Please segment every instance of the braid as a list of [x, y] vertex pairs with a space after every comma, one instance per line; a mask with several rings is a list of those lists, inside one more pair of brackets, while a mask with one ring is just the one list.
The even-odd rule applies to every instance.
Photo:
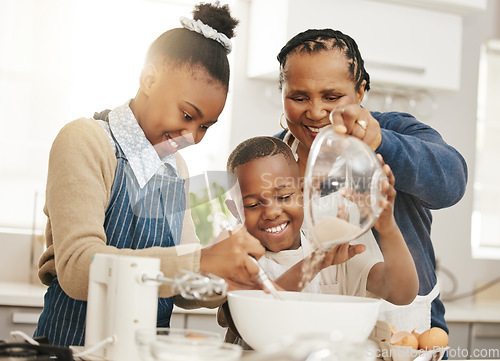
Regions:
[[295, 159], [289, 146], [281, 140], [277, 138], [268, 136], [258, 136], [246, 140], [242, 142], [233, 150], [228, 159], [227, 164], [227, 171], [230, 173], [234, 173], [237, 167], [248, 163], [254, 160], [281, 154], [289, 161], [295, 163]]
[[357, 45], [355, 41], [349, 36], [337, 30], [329, 29], [309, 29], [291, 38], [281, 50], [277, 57], [280, 64], [280, 68], [279, 85], [281, 89], [286, 77], [284, 70], [288, 54], [295, 52], [305, 52], [309, 54], [322, 51], [331, 50], [336, 48], [343, 51], [347, 59], [349, 66], [349, 71], [356, 84], [356, 89], [358, 91], [364, 79], [366, 82], [365, 91], [370, 90], [370, 81], [369, 74], [365, 71], [364, 63]]

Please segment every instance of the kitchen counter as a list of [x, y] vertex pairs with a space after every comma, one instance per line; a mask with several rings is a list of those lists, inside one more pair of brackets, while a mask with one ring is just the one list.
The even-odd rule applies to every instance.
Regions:
[[474, 302], [472, 298], [449, 302], [445, 302], [445, 317], [449, 330], [450, 338], [449, 345], [451, 354], [449, 359], [458, 358], [465, 359], [470, 356], [473, 359], [478, 357], [498, 359], [500, 351], [499, 349], [500, 335], [500, 301], [492, 300], [493, 301]]
[[[37, 323], [44, 304], [44, 297], [47, 287], [40, 284], [33, 284], [18, 282], [0, 282], [0, 339], [8, 338], [10, 330], [21, 330], [26, 333], [32, 333]], [[217, 332], [225, 335], [225, 330], [218, 325], [216, 321], [216, 315], [217, 309], [199, 308], [187, 310], [174, 306], [171, 322], [171, 327], [178, 328], [188, 328], [199, 329]]]
[[[43, 307], [43, 300], [47, 287], [42, 285], [38, 285], [25, 283], [11, 282], [0, 282], [0, 305], [3, 306], [32, 307]], [[173, 313], [186, 314], [203, 314], [212, 315], [216, 314], [216, 309], [209, 309], [205, 308], [191, 309], [190, 310], [184, 309], [174, 306]]]
[[0, 282], [0, 305], [3, 306], [35, 307], [43, 307], [43, 298], [47, 288], [40, 284], [38, 285], [26, 283], [6, 282]]
[[497, 302], [492, 302], [476, 303], [470, 300], [458, 300], [460, 301], [445, 302], [445, 318], [447, 322], [471, 322], [494, 323], [500, 323], [500, 300]]
[[32, 334], [36, 326], [38, 319], [43, 307], [44, 295], [46, 291], [46, 287], [40, 284], [34, 284], [19, 282], [6, 282], [0, 282], [0, 340], [11, 340], [11, 331], [21, 331], [29, 335]]
[[[483, 324], [484, 326], [497, 327], [500, 322], [500, 302], [475, 303], [470, 299], [450, 302], [445, 302], [446, 313], [445, 318], [448, 323], [457, 325], [466, 324]], [[16, 308], [12, 311], [18, 316], [26, 316], [21, 313], [21, 307], [34, 314], [36, 310], [39, 313], [43, 305], [43, 298], [46, 291], [46, 287], [41, 285], [13, 282], [0, 282], [0, 306], [5, 306], [5, 308]], [[215, 320], [216, 309], [210, 309], [204, 308], [188, 310], [174, 307], [172, 321], [173, 327], [177, 327], [201, 329], [217, 326]], [[241, 360], [252, 359], [256, 359], [250, 356], [258, 356], [251, 352], [249, 354], [245, 352]], [[19, 324], [7, 326], [8, 330], [16, 329], [21, 329]], [[469, 349], [480, 348], [481, 344], [471, 344]], [[8, 334], [6, 333], [1, 337], [6, 338]], [[25, 322], [24, 317], [20, 322]], [[470, 339], [468, 335], [465, 340]], [[494, 348], [499, 348], [496, 344]], [[498, 358], [494, 361], [500, 361]], [[9, 320], [13, 317], [9, 316]]]
[[[446, 312], [445, 317], [448, 322], [471, 322], [500, 323], [500, 301], [487, 303], [475, 303], [469, 300], [459, 300], [461, 301], [445, 302], [445, 306]], [[47, 288], [40, 284], [34, 284], [11, 282], [0, 282], [0, 305], [7, 306], [36, 307], [43, 307], [43, 297]], [[174, 313], [191, 314], [189, 313], [200, 314], [215, 314], [217, 310], [203, 308], [199, 309], [187, 310], [176, 307], [174, 307]]]
[[[273, 358], [268, 355], [262, 355], [254, 351], [243, 351], [243, 353], [239, 360], [244, 361], [273, 361]], [[88, 357], [88, 356], [84, 358], [76, 358], [76, 360], [87, 361], [103, 361], [102, 359], [98, 358]], [[79, 347], [74, 347], [73, 346], [74, 352], [82, 351], [83, 349]], [[278, 357], [280, 358], [276, 358], [276, 361], [283, 361], [283, 357]], [[500, 361], [500, 359], [490, 359], [490, 361]], [[481, 361], [478, 359], [472, 359], [468, 361]], [[453, 359], [449, 359], [449, 361], [454, 361]]]
[[[259, 361], [259, 354], [254, 351], [243, 351], [243, 353], [241, 359], [243, 361]], [[262, 360], [267, 361], [272, 361], [270, 358], [266, 357], [262, 357]], [[489, 359], [489, 361], [500, 361], [500, 359]], [[481, 361], [478, 359], [471, 359], [468, 361]], [[449, 359], [449, 361], [454, 361], [454, 359]], [[278, 360], [282, 361], [282, 359]], [[484, 359], [480, 360], [484, 361]]]

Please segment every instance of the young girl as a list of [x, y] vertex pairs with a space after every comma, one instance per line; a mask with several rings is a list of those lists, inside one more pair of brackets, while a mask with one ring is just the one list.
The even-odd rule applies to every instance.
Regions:
[[[260, 241], [268, 252], [259, 261], [268, 274], [280, 286], [287, 290], [300, 291], [299, 285], [302, 275], [301, 266], [305, 259], [311, 258], [314, 249], [308, 240], [308, 231], [303, 225], [302, 187], [300, 170], [291, 150], [287, 144], [275, 137], [255, 137], [242, 142], [233, 150], [228, 160], [228, 171], [237, 174], [243, 199], [246, 229]], [[417, 294], [418, 288], [418, 278], [413, 260], [394, 218], [393, 207], [396, 193], [393, 187], [394, 177], [388, 165], [384, 165], [384, 170], [390, 182], [382, 186], [389, 199], [383, 203], [384, 210], [374, 226], [380, 237], [380, 248], [372, 237], [362, 236], [352, 243], [351, 249], [347, 243], [337, 247], [328, 252], [323, 262], [314, 271], [311, 283], [303, 290], [310, 292], [365, 296], [374, 295], [395, 304], [410, 304]]]
[[[79, 119], [69, 123], [58, 134], [51, 149], [44, 211], [48, 218], [46, 233], [47, 249], [39, 261], [39, 277], [48, 288], [35, 336], [46, 336], [52, 345], [83, 345], [90, 262], [95, 253], [156, 257], [161, 258], [161, 270], [166, 277], [174, 277], [176, 270], [206, 271], [241, 284], [254, 285], [253, 276], [259, 270], [247, 256], [261, 257], [265, 249], [243, 228], [230, 238], [201, 250], [189, 213], [186, 194], [187, 167], [177, 150], [201, 141], [210, 126], [216, 123], [225, 105], [229, 81], [229, 67], [227, 55], [231, 49], [231, 39], [238, 21], [232, 18], [227, 5], [201, 4], [195, 7], [194, 19], [181, 18], [183, 27], [165, 32], [151, 44], [140, 78], [140, 87], [135, 97], [111, 111], [100, 120]], [[158, 327], [169, 327], [174, 293], [169, 286], [161, 286], [158, 313]]]

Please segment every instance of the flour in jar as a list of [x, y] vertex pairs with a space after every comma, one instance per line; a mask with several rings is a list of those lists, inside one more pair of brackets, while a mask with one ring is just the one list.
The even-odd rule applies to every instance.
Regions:
[[340, 243], [352, 240], [361, 234], [362, 229], [360, 227], [350, 223], [342, 219], [335, 217], [325, 217], [315, 224], [313, 231], [314, 236], [316, 240], [320, 243], [327, 243], [329, 242]]

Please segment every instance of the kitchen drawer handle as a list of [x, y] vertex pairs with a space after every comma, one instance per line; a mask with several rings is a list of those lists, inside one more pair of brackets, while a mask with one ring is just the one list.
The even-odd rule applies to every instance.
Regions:
[[480, 339], [500, 339], [500, 332], [489, 331], [484, 331], [480, 332], [477, 332], [474, 334], [475, 338]]
[[12, 322], [15, 324], [24, 324], [37, 325], [40, 314], [38, 313], [24, 313], [14, 312], [12, 315]]
[[495, 326], [497, 327], [486, 327], [479, 325], [474, 325], [474, 327], [473, 336], [478, 339], [500, 339], [500, 329], [496, 324]]

